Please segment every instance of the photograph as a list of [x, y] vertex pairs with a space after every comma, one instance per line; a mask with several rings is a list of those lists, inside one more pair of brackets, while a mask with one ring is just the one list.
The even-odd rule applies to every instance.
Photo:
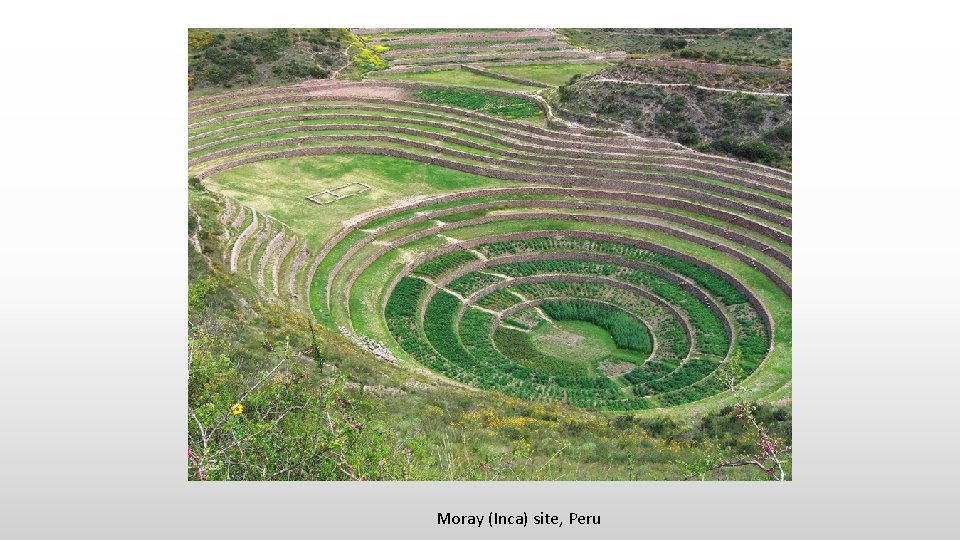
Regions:
[[193, 28], [184, 29], [187, 78], [187, 355], [187, 481], [792, 481], [793, 415], [792, 317], [792, 28]]
[[145, 10], [113, 1], [15, 5], [0, 44], [4, 54], [5, 217], [0, 377], [1, 522], [11, 538], [299, 540], [656, 538], [937, 540], [955, 538], [952, 451], [958, 447], [960, 358], [950, 342], [960, 324], [960, 289], [949, 286], [957, 262], [957, 137], [960, 40], [948, 8], [928, 1], [893, 7], [820, 2], [541, 3], [494, 0], [471, 4], [425, 0], [350, 2], [212, 0]]

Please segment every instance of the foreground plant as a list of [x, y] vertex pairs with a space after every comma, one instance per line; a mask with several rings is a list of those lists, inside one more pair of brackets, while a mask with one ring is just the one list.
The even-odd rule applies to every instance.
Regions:
[[190, 370], [188, 422], [188, 478], [194, 480], [274, 480], [278, 479], [353, 480], [397, 478], [406, 475], [400, 466], [391, 465], [401, 461], [402, 448], [384, 443], [384, 436], [371, 422], [371, 411], [367, 403], [347, 395], [344, 378], [324, 378], [287, 343], [266, 354], [261, 362], [262, 368], [246, 375], [226, 355], [214, 353], [221, 344], [217, 338], [201, 330], [195, 332], [190, 341]]
[[746, 387], [737, 384], [744, 379], [740, 365], [741, 353], [737, 350], [726, 365], [718, 369], [718, 375], [725, 386], [736, 399], [733, 407], [736, 419], [745, 423], [752, 433], [754, 452], [730, 458], [726, 450], [721, 448], [715, 443], [704, 445], [696, 460], [676, 462], [687, 470], [691, 477], [698, 477], [705, 481], [709, 473], [716, 473], [718, 480], [722, 480], [724, 470], [743, 467], [755, 467], [762, 471], [765, 478], [778, 481], [786, 481], [785, 465], [792, 450], [781, 438], [771, 436], [768, 428], [759, 421], [757, 414], [758, 406], [744, 398]]

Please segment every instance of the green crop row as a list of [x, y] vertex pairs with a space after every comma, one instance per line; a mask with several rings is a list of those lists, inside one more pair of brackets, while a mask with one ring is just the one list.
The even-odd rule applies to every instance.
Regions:
[[[493, 336], [490, 332], [493, 316], [478, 309], [466, 309], [457, 334], [455, 319], [463, 304], [453, 295], [440, 290], [427, 307], [423, 328], [418, 327], [419, 304], [427, 284], [415, 278], [403, 278], [388, 301], [386, 312], [388, 327], [404, 350], [428, 367], [479, 388], [495, 390], [526, 399], [560, 400], [588, 408], [619, 410], [671, 406], [699, 400], [725, 389], [715, 372], [730, 345], [722, 320], [688, 290], [655, 274], [603, 263], [565, 259], [498, 265], [491, 270], [510, 275], [530, 275], [538, 273], [591, 273], [616, 276], [621, 280], [638, 284], [686, 312], [703, 355], [681, 364], [676, 363], [690, 350], [678, 321], [665, 317], [653, 327], [662, 348], [669, 346], [672, 354], [659, 355], [623, 377], [633, 388], [634, 397], [624, 397], [610, 378], [585, 376], [585, 368], [540, 353], [525, 333], [501, 327]], [[504, 254], [525, 253], [532, 247], [587, 248], [669, 268], [690, 277], [712, 293], [720, 297], [727, 282], [703, 268], [648, 251], [611, 242], [545, 238], [528, 241], [481, 245], [479, 252]], [[585, 320], [607, 329], [619, 347], [650, 351], [650, 333], [637, 321], [611, 307], [602, 310], [608, 315], [583, 313], [603, 306], [582, 302], [575, 308], [568, 302], [547, 302], [545, 311], [553, 318]], [[735, 346], [743, 377], [753, 372], [768, 352], [769, 331], [750, 304], [727, 304], [739, 331]], [[599, 298], [609, 302], [610, 288], [596, 283], [549, 282], [511, 287], [529, 298], [539, 295], [568, 296], [590, 288]], [[430, 260], [416, 270], [420, 274], [436, 276], [477, 259], [470, 251], [460, 251]], [[453, 291], [471, 293], [499, 280], [493, 275], [474, 271], [450, 283]], [[481, 299], [480, 304], [499, 310], [516, 303], [520, 299], [503, 288]], [[620, 313], [617, 322], [624, 327], [640, 324], [643, 333], [633, 332], [633, 348], [616, 335], [631, 335], [608, 321], [611, 313]], [[727, 294], [725, 304], [737, 297]]]
[[485, 272], [474, 271], [466, 274], [456, 279], [449, 283], [448, 288], [461, 294], [467, 296], [482, 289], [487, 286], [500, 282], [503, 279]]
[[719, 360], [711, 358], [693, 358], [664, 377], [636, 385], [635, 392], [639, 395], [659, 394], [675, 390], [694, 384], [716, 370], [720, 364]]
[[611, 295], [612, 290], [604, 284], [557, 281], [532, 284], [515, 285], [510, 288], [528, 299], [537, 299], [569, 297], [598, 300], [613, 304], [633, 313], [641, 315], [645, 313], [652, 319], [659, 319], [654, 333], [658, 341], [658, 349], [655, 358], [659, 360], [674, 360], [674, 365], [682, 358], [687, 356], [690, 346], [679, 320], [674, 317], [661, 307], [642, 297], [632, 297], [633, 302], [624, 301], [632, 295], [618, 292]]
[[478, 257], [470, 251], [461, 250], [441, 255], [429, 260], [418, 266], [415, 270], [416, 273], [434, 278], [438, 278], [450, 270], [461, 266], [467, 263], [478, 260]]
[[515, 304], [520, 301], [520, 298], [503, 289], [500, 289], [492, 292], [480, 298], [477, 303], [478, 306], [497, 311], [501, 311]]
[[522, 241], [496, 242], [477, 248], [489, 257], [493, 257], [535, 251], [584, 250], [619, 256], [633, 260], [665, 267], [693, 280], [729, 305], [747, 302], [745, 296], [731, 284], [707, 269], [673, 257], [614, 242], [590, 240], [574, 238], [553, 238], [545, 237]]
[[414, 93], [413, 97], [425, 102], [453, 106], [481, 112], [509, 119], [531, 117], [542, 115], [542, 111], [537, 103], [527, 99], [473, 91], [449, 89], [425, 89]]
[[[549, 261], [533, 261], [500, 265], [492, 268], [497, 272], [513, 276], [553, 273], [564, 274], [594, 274], [606, 276], [617, 275], [624, 281], [641, 286], [686, 312], [695, 331], [698, 344], [701, 351], [706, 354], [724, 356], [729, 348], [729, 340], [722, 319], [705, 305], [694, 295], [677, 284], [649, 272], [638, 270], [630, 270], [616, 265], [577, 260], [551, 260]], [[653, 255], [648, 252], [642, 252], [647, 255]]]
[[[462, 336], [458, 334], [455, 327], [455, 317], [461, 306], [460, 300], [450, 294], [440, 290], [433, 298], [428, 306], [424, 324], [425, 335], [435, 350], [455, 364], [476, 375], [482, 387], [500, 387], [503, 375], [508, 374], [522, 381], [530, 381], [541, 386], [560, 386], [568, 391], [579, 389], [593, 392], [617, 394], [618, 390], [612, 382], [603, 377], [554, 376], [539, 372], [511, 362], [500, 353], [485, 349], [477, 349], [476, 344], [483, 342], [482, 336], [489, 336], [493, 316], [473, 309], [469, 318], [464, 314], [465, 322], [461, 321]], [[484, 353], [475, 356], [468, 351], [461, 342], [461, 337], [465, 343], [474, 344], [475, 351], [479, 350]]]
[[469, 351], [461, 345], [453, 327], [453, 319], [459, 308], [459, 300], [441, 290], [431, 303], [422, 334], [416, 322], [419, 302], [428, 285], [420, 279], [405, 277], [398, 284], [388, 300], [385, 313], [390, 330], [402, 348], [426, 366], [478, 388], [496, 390], [526, 399], [538, 399], [565, 400], [573, 404], [584, 407], [619, 410], [647, 408], [650, 403], [644, 398], [620, 398], [620, 391], [610, 380], [602, 377], [553, 376], [537, 372], [507, 360], [490, 341], [491, 316], [478, 310], [468, 310], [461, 324], [461, 339], [471, 347]]
[[544, 302], [540, 307], [548, 316], [556, 320], [578, 320], [588, 322], [606, 330], [611, 336], [618, 347], [632, 350], [644, 355], [649, 355], [652, 350], [652, 341], [646, 326], [634, 317], [610, 306], [602, 305], [580, 301], [571, 302]]
[[517, 362], [541, 373], [553, 375], [570, 376], [585, 376], [589, 374], [586, 365], [569, 362], [541, 353], [531, 341], [526, 333], [501, 327], [494, 333], [494, 339], [497, 349], [507, 357], [513, 359]]

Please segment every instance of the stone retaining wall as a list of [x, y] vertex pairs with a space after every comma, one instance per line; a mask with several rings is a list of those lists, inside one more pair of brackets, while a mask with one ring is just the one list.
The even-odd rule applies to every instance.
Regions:
[[[573, 182], [566, 178], [513, 172], [475, 166], [441, 158], [427, 157], [414, 153], [390, 148], [355, 146], [329, 146], [327, 147], [307, 147], [253, 155], [240, 158], [213, 166], [198, 172], [197, 176], [202, 179], [218, 172], [246, 164], [266, 160], [319, 155], [350, 154], [369, 154], [403, 158], [462, 171], [480, 176], [525, 182], [551, 184], [572, 187]], [[578, 179], [575, 186], [603, 189], [615, 189], [685, 198], [735, 210], [787, 227], [791, 227], [791, 218], [753, 206], [689, 189], [663, 185], [600, 179]]]
[[239, 255], [243, 245], [249, 238], [259, 227], [257, 212], [252, 210], [252, 222], [241, 234], [237, 239], [232, 249], [230, 259], [230, 271], [236, 274]]
[[[292, 143], [339, 141], [374, 141], [394, 143], [435, 152], [441, 152], [454, 156], [499, 165], [509, 165], [513, 167], [589, 176], [601, 171], [610, 178], [635, 179], [644, 179], [654, 174], [664, 177], [678, 178], [669, 173], [682, 173], [725, 182], [787, 198], [793, 196], [789, 190], [753, 182], [742, 178], [679, 166], [658, 168], [654, 165], [653, 172], [633, 172], [611, 169], [609, 164], [599, 163], [587, 169], [581, 159], [542, 156], [536, 153], [529, 155], [503, 150], [457, 137], [405, 127], [370, 124], [337, 123], [282, 127], [225, 138], [192, 147], [189, 151], [194, 152], [224, 144], [280, 134], [316, 131], [343, 130], [362, 130], [406, 134], [469, 147], [488, 152], [493, 152], [512, 159], [486, 156], [389, 135], [350, 135], [304, 136], [254, 142], [216, 151], [189, 160], [188, 165], [194, 165], [253, 148], [284, 145]], [[373, 119], [365, 115], [339, 114], [314, 115], [316, 119], [335, 119], [366, 120]], [[709, 185], [698, 180], [682, 178], [689, 185]], [[516, 160], [550, 163], [550, 165], [536, 165]], [[494, 141], [497, 137], [487, 135], [482, 138]], [[628, 164], [612, 164], [626, 169]], [[413, 125], [428, 122], [412, 121]], [[535, 153], [537, 148], [530, 148]]]
[[464, 64], [461, 69], [489, 77], [509, 82], [531, 86], [537, 86], [545, 88], [552, 88], [553, 85], [538, 81], [518, 77], [514, 77], [477, 67]]

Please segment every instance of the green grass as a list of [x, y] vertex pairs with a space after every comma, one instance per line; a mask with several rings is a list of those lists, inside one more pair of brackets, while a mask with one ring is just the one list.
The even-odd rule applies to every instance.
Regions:
[[554, 64], [532, 65], [494, 66], [489, 66], [484, 69], [501, 74], [545, 83], [557, 86], [567, 83], [571, 77], [588, 73], [604, 68], [607, 64], [598, 63], [594, 64]]
[[494, 334], [495, 346], [504, 356], [520, 365], [542, 374], [554, 376], [562, 376], [585, 377], [596, 375], [594, 362], [575, 360], [563, 355], [550, 354], [542, 348], [540, 343], [535, 342], [531, 334], [500, 326]]
[[[466, 152], [467, 156], [445, 156], [452, 161], [484, 167], [485, 163], [476, 159], [475, 156], [496, 156], [494, 152], [477, 150], [454, 143], [442, 142], [420, 136], [400, 134], [391, 134], [397, 142], [377, 142], [376, 144], [385, 148], [394, 148], [419, 155], [430, 156], [432, 151], [408, 146], [406, 141], [419, 141], [438, 146]], [[336, 140], [323, 138], [339, 135], [370, 135], [370, 132], [355, 130], [332, 130], [308, 134], [316, 139], [296, 145], [302, 147], [347, 146], [367, 146], [371, 143], [367, 141]], [[198, 157], [218, 150], [246, 145], [252, 142], [275, 141], [293, 141], [304, 133], [287, 133], [252, 138], [226, 143], [191, 153], [191, 157]], [[776, 194], [769, 194], [753, 188], [745, 187], [691, 174], [673, 174], [677, 178], [689, 178], [711, 185], [711, 188], [701, 188], [708, 191], [714, 186], [732, 188], [740, 192], [761, 195], [767, 199], [780, 202], [789, 202], [786, 198]], [[532, 174], [542, 174], [538, 168], [541, 164], [534, 161], [509, 158], [515, 163], [517, 171]], [[237, 159], [242, 154], [234, 154], [219, 157], [194, 167], [205, 168]], [[765, 203], [750, 201], [753, 205], [779, 215], [790, 216], [788, 211], [779, 209]], [[291, 145], [282, 145], [260, 149], [254, 148], [246, 150], [243, 154], [250, 155], [281, 150]], [[502, 170], [515, 170], [512, 163], [508, 166], [502, 166]], [[657, 172], [665, 170], [654, 165], [651, 170]], [[556, 175], [550, 171], [546, 171], [546, 176]], [[663, 180], [667, 185], [674, 182]], [[733, 195], [723, 194], [730, 199]]]
[[429, 103], [448, 105], [481, 112], [509, 119], [537, 116], [544, 114], [539, 105], [531, 100], [473, 91], [450, 89], [424, 89], [414, 93], [413, 98]]
[[602, 328], [586, 321], [566, 320], [539, 324], [529, 335], [540, 351], [563, 361], [587, 366], [587, 373], [593, 375], [597, 374], [597, 364], [612, 356], [617, 360], [638, 364], [643, 362], [645, 355], [630, 350], [617, 347], [611, 334]]
[[579, 302], [546, 302], [541, 307], [545, 313], [556, 321], [580, 321], [593, 324], [609, 333], [617, 347], [637, 353], [642, 357], [648, 356], [652, 351], [652, 341], [647, 327], [633, 316], [628, 315], [622, 311], [605, 305]]
[[[413, 196], [433, 195], [474, 188], [517, 185], [512, 182], [496, 180], [404, 159], [382, 156], [344, 154], [332, 156], [315, 156], [272, 160], [248, 164], [212, 175], [210, 179], [214, 189], [233, 197], [241, 203], [278, 219], [309, 240], [311, 248], [319, 247], [342, 226], [345, 221], [361, 213], [373, 210]], [[307, 195], [352, 182], [360, 182], [372, 187], [369, 191], [327, 205], [321, 206], [305, 199]]]
[[456, 69], [424, 72], [398, 73], [370, 73], [367, 78], [374, 80], [395, 80], [431, 83], [439, 83], [454, 86], [477, 88], [526, 91], [534, 91], [539, 89], [538, 87], [510, 82], [464, 70]]

